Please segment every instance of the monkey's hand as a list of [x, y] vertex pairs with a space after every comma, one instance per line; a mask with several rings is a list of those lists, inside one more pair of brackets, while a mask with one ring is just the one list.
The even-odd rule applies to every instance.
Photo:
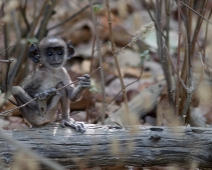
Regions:
[[75, 119], [69, 118], [65, 118], [67, 119], [63, 119], [61, 124], [64, 129], [66, 126], [69, 126], [75, 129], [77, 130], [75, 131], [78, 131], [82, 133], [84, 133], [86, 130], [83, 122], [79, 122], [74, 120]]
[[51, 88], [47, 90], [48, 96], [53, 96], [59, 93], [57, 92], [56, 88]]
[[56, 88], [51, 88], [47, 90], [45, 90], [43, 91], [36, 94], [35, 93], [35, 98], [37, 98], [39, 100], [45, 100], [46, 98], [57, 94]]
[[91, 75], [85, 74], [81, 77], [78, 77], [78, 81], [79, 80], [77, 83], [81, 88], [85, 88], [90, 87], [91, 83], [90, 76]]

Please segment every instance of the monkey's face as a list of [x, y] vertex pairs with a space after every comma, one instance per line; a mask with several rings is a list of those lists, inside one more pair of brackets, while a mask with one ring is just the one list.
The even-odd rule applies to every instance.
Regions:
[[36, 63], [40, 62], [43, 65], [51, 69], [56, 69], [62, 67], [66, 61], [68, 59], [72, 58], [75, 52], [74, 48], [70, 41], [67, 43], [65, 43], [62, 39], [56, 38], [49, 38], [47, 37], [42, 39], [38, 46], [35, 44], [31, 44], [31, 46], [29, 50], [29, 57], [32, 61]]
[[[44, 51], [44, 55], [42, 55], [44, 63], [43, 64], [54, 68], [58, 68], [62, 66], [65, 60], [65, 50], [62, 46], [59, 46], [55, 47], [50, 47], [45, 49]], [[41, 61], [42, 63], [42, 60]]]

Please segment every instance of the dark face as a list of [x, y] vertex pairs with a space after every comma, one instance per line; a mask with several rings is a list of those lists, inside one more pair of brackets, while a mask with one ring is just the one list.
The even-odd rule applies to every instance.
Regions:
[[49, 47], [45, 49], [45, 53], [46, 61], [49, 65], [55, 68], [57, 68], [63, 65], [63, 64], [65, 57], [65, 52], [63, 47], [61, 46], [58, 46], [54, 47]]
[[33, 62], [37, 63], [39, 62], [44, 66], [48, 68], [51, 68], [56, 69], [62, 67], [66, 61], [68, 59], [72, 58], [75, 52], [74, 48], [70, 41], [67, 43], [65, 43], [62, 39], [56, 38], [49, 38], [47, 37], [42, 39], [38, 46], [35, 44], [31, 44], [31, 46], [29, 50], [29, 57]]

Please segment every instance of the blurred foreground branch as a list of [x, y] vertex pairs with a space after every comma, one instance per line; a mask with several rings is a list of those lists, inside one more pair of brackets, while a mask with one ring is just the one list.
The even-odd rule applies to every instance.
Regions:
[[[190, 167], [195, 162], [196, 165], [203, 168], [207, 168], [212, 167], [211, 157], [212, 153], [211, 145], [212, 141], [212, 129], [210, 128], [173, 127], [149, 127], [135, 126], [122, 128], [118, 126], [112, 126], [86, 125], [87, 131], [83, 134], [74, 131], [74, 130], [67, 128], [61, 128], [57, 123], [39, 128], [11, 131], [3, 131], [2, 134], [11, 136], [25, 148], [30, 148], [43, 155], [60, 163], [67, 168], [78, 168], [83, 165], [83, 167], [106, 166], [110, 166], [119, 164], [126, 165], [130, 165], [140, 167], [159, 165], [161, 166], [170, 164], [184, 167]], [[2, 161], [1, 166], [4, 161], [6, 167], [10, 163], [12, 163], [12, 156], [17, 150], [13, 143], [6, 141], [1, 135], [0, 144], [2, 146], [6, 146], [0, 148], [0, 152]], [[30, 158], [26, 156], [24, 160], [29, 161]]]

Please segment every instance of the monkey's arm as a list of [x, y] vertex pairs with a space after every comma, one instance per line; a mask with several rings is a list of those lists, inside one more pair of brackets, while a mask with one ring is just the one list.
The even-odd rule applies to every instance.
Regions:
[[[63, 116], [62, 125], [64, 127], [69, 126], [74, 128], [78, 131], [82, 132], [82, 134], [85, 130], [85, 127], [83, 122], [78, 122], [71, 118], [70, 119], [69, 112], [70, 101], [67, 101], [67, 99], [68, 97], [71, 101], [75, 101], [79, 99], [84, 91], [87, 87], [90, 87], [90, 76], [86, 74], [81, 77], [78, 77], [78, 81], [79, 80], [77, 84], [78, 84], [77, 87], [69, 86], [66, 87], [66, 89], [61, 91], [63, 93], [64, 93], [62, 98], [63, 100], [61, 101], [62, 107], [62, 118]], [[67, 78], [68, 79], [65, 79], [70, 81], [62, 84], [66, 84], [64, 85], [71, 83], [71, 80]], [[66, 97], [67, 94], [67, 98]]]
[[[75, 131], [83, 132], [81, 133], [85, 132], [85, 127], [83, 122], [79, 122], [74, 120], [75, 119], [70, 118], [70, 114], [69, 116], [70, 110], [70, 101], [68, 96], [67, 89], [64, 88], [59, 91], [57, 95], [60, 95], [61, 96], [60, 100], [62, 112], [62, 121], [61, 123], [62, 127], [66, 127], [68, 126], [73, 128], [77, 130]], [[59, 83], [57, 86], [57, 88], [60, 88], [64, 86], [64, 84], [63, 83]], [[73, 91], [73, 88], [72, 89]]]
[[81, 77], [78, 77], [79, 82], [78, 80], [77, 84], [79, 84], [75, 87], [68, 86], [66, 89], [67, 89], [69, 98], [72, 102], [74, 102], [80, 99], [82, 95], [82, 94], [86, 88], [90, 87], [90, 83], [91, 83], [90, 79], [90, 75], [86, 74]]
[[75, 102], [79, 100], [80, 100], [81, 97], [83, 92], [84, 92], [85, 89], [81, 88], [79, 84], [77, 87], [67, 87], [69, 99], [73, 102]]

